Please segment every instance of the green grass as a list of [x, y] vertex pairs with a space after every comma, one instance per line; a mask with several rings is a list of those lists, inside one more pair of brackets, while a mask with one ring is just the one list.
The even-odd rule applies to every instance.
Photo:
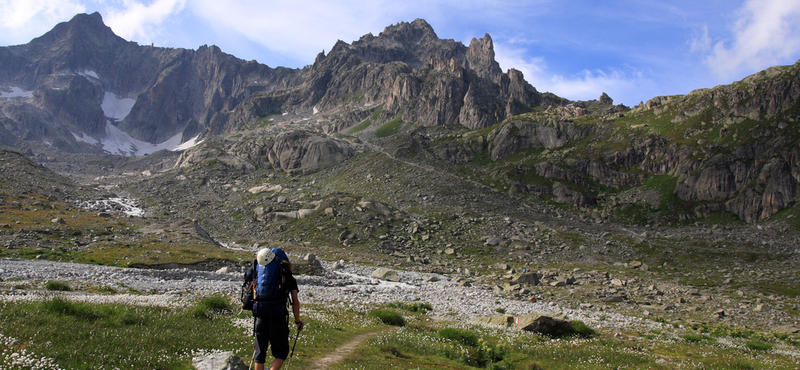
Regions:
[[211, 296], [202, 298], [197, 305], [193, 306], [190, 310], [191, 315], [196, 318], [205, 319], [209, 320], [214, 318], [215, 315], [228, 313], [232, 313], [234, 310], [234, 305], [226, 298], [222, 296]]
[[746, 347], [753, 350], [760, 351], [766, 351], [770, 350], [774, 347], [773, 346], [767, 343], [760, 341], [756, 340], [746, 341]]
[[372, 120], [368, 118], [362, 122], [355, 126], [349, 129], [348, 134], [352, 135], [362, 131], [369, 127], [372, 123]]
[[401, 314], [394, 310], [387, 308], [380, 308], [371, 311], [369, 315], [377, 318], [383, 323], [388, 325], [397, 326], [403, 326], [407, 323], [404, 318]]
[[[232, 351], [243, 359], [249, 359], [253, 352], [252, 317], [248, 312], [229, 311], [231, 301], [224, 297], [205, 297], [189, 305], [178, 302], [172, 308], [74, 302], [64, 297], [57, 296], [41, 302], [0, 302], [0, 368], [12, 370], [36, 368], [31, 363], [48, 363], [54, 366], [40, 368], [89, 369], [137, 368], [144, 369], [190, 369], [193, 355], [215, 351]], [[300, 335], [292, 364], [293, 369], [311, 369], [314, 360], [329, 353], [358, 334], [379, 329], [381, 326], [364, 314], [308, 305], [303, 307], [303, 318], [307, 326]], [[12, 356], [30, 358], [30, 362], [12, 366]], [[199, 310], [210, 314], [196, 316]]]
[[70, 291], [72, 290], [68, 284], [64, 282], [56, 281], [48, 281], [44, 286], [46, 290], [53, 291]]
[[463, 329], [449, 327], [442, 329], [438, 331], [439, 336], [457, 343], [473, 347], [478, 345], [478, 335], [470, 331]]
[[421, 313], [434, 310], [430, 303], [424, 302], [404, 303], [406, 302], [393, 302], [387, 304], [386, 307], [400, 309], [411, 312], [423, 312]]
[[[597, 333], [590, 337], [568, 337], [556, 339], [503, 328], [447, 322], [431, 322], [422, 312], [410, 313], [405, 325], [383, 333], [369, 340], [334, 369], [420, 368], [425, 369], [532, 369], [597, 369], [620, 368], [655, 369], [691, 368], [736, 369], [782, 369], [800, 366], [800, 360], [769, 349], [792, 344], [796, 336], [788, 335], [763, 338], [755, 333], [737, 332], [734, 328], [710, 325], [696, 326], [700, 330], [710, 330], [715, 333], [686, 333], [683, 340], [664, 340], [670, 335], [660, 331], [655, 336], [625, 335], [616, 338], [611, 332]], [[32, 366], [10, 365], [12, 353], [25, 354], [39, 363], [71, 369], [121, 368], [168, 369], [190, 369], [192, 355], [222, 350], [234, 352], [245, 360], [252, 354], [251, 319], [249, 313], [230, 312], [231, 301], [224, 297], [206, 297], [189, 304], [178, 304], [171, 308], [73, 302], [57, 296], [41, 302], [0, 302], [0, 367], [13, 370], [31, 368]], [[316, 369], [316, 360], [332, 352], [358, 334], [380, 330], [386, 327], [368, 314], [327, 306], [307, 305], [302, 309], [307, 328], [300, 334], [291, 369]], [[726, 334], [741, 344], [733, 348], [713, 343], [716, 336]], [[203, 310], [211, 315], [194, 316], [194, 310]], [[573, 321], [573, 327], [581, 332], [580, 325]]]
[[571, 320], [572, 328], [572, 334], [582, 338], [589, 338], [593, 337], [597, 335], [596, 331], [587, 325], [583, 322], [579, 320]]
[[441, 323], [444, 327], [413, 324], [370, 340], [335, 369], [349, 369], [417, 368], [424, 369], [593, 369], [672, 369], [681, 368], [734, 369], [750, 368], [757, 369], [790, 369], [800, 365], [800, 361], [789, 355], [781, 355], [766, 351], [743, 348], [720, 347], [713, 339], [697, 341], [681, 341], [667, 340], [662, 334], [648, 338], [628, 336], [616, 338], [610, 333], [598, 333], [593, 338], [547, 338], [532, 333], [514, 332], [499, 328], [466, 325], [462, 323]]
[[403, 125], [402, 116], [400, 116], [384, 124], [377, 128], [376, 132], [376, 136], [380, 138], [391, 136], [395, 134], [400, 130]]

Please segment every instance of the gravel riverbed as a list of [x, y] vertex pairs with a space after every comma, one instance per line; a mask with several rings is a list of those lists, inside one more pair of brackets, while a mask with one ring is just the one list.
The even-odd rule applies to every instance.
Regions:
[[[302, 303], [343, 306], [357, 311], [367, 311], [380, 304], [399, 301], [410, 303], [417, 301], [430, 303], [433, 308], [429, 315], [436, 319], [466, 321], [476, 317], [497, 315], [496, 308], [502, 308], [510, 315], [522, 315], [530, 313], [557, 314], [562, 313], [572, 320], [581, 320], [593, 326], [622, 329], [635, 327], [658, 328], [661, 324], [639, 318], [606, 312], [564, 308], [554, 303], [541, 300], [535, 302], [511, 300], [496, 295], [487, 287], [477, 285], [469, 287], [462, 286], [443, 275], [403, 271], [397, 271], [401, 282], [392, 282], [371, 278], [374, 267], [350, 264], [333, 269], [332, 263], [321, 261], [325, 271], [325, 276], [298, 275], [297, 279]], [[209, 272], [184, 269], [159, 270], [126, 268], [35, 260], [0, 258], [0, 276], [3, 288], [0, 292], [0, 301], [40, 300], [55, 293], [42, 289], [46, 281], [63, 281], [80, 288], [66, 293], [71, 299], [99, 303], [118, 303], [161, 306], [184, 305], [194, 297], [218, 294], [237, 296], [242, 280], [242, 272]], [[80, 287], [115, 288], [121, 294], [102, 294], [81, 292]], [[27, 283], [31, 289], [14, 289]]]

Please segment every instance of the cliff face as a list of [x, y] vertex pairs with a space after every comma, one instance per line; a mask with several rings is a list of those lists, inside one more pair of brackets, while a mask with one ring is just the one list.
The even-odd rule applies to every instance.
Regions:
[[[13, 100], [2, 105], [9, 112], [3, 120], [11, 129], [0, 133], [4, 142], [13, 143], [20, 139], [48, 143], [69, 151], [100, 151], [108, 146], [103, 141], [111, 135], [109, 124], [134, 139], [150, 143], [160, 143], [179, 136], [181, 143], [199, 134], [209, 137], [237, 131], [270, 114], [308, 111], [313, 109], [329, 111], [371, 105], [384, 107], [380, 118], [388, 121], [398, 116], [421, 125], [459, 124], [471, 128], [487, 127], [539, 104], [539, 96], [518, 71], [502, 72], [494, 58], [493, 44], [489, 35], [471, 41], [469, 48], [458, 42], [439, 39], [429, 24], [422, 20], [390, 26], [378, 36], [367, 35], [349, 45], [340, 40], [327, 55], [321, 53], [313, 65], [302, 70], [275, 68], [238, 59], [213, 46], [204, 46], [196, 50], [157, 48], [124, 41], [104, 25], [99, 14], [79, 15], [25, 45], [0, 48], [0, 86]], [[344, 130], [356, 122], [346, 121], [332, 126], [332, 131]], [[20, 111], [35, 112], [25, 116], [12, 114]], [[37, 131], [28, 128], [47, 127]]]
[[[198, 134], [222, 114], [233, 109], [243, 100], [258, 91], [266, 91], [294, 84], [298, 70], [274, 69], [257, 63], [244, 61], [223, 53], [216, 46], [204, 47], [195, 50], [156, 48], [125, 41], [104, 25], [99, 13], [78, 15], [68, 22], [59, 24], [51, 31], [27, 44], [0, 48], [0, 88], [6, 91], [0, 107], [6, 113], [4, 122], [10, 129], [3, 139], [9, 143], [20, 139], [48, 143], [70, 151], [99, 151], [97, 143], [108, 136], [108, 123], [135, 139], [149, 143], [160, 143], [181, 134], [184, 141]], [[13, 113], [21, 111], [35, 113], [24, 116]], [[30, 126], [46, 128], [38, 131], [28, 130]]]
[[[339, 41], [328, 54], [320, 53], [312, 66], [304, 70], [302, 85], [288, 97], [283, 107], [284, 111], [317, 109], [324, 111], [347, 107], [358, 109], [368, 106], [381, 106], [383, 110], [379, 118], [387, 121], [399, 116], [405, 121], [424, 126], [459, 124], [469, 128], [481, 128], [490, 126], [539, 104], [539, 93], [523, 79], [521, 72], [513, 70], [503, 74], [494, 58], [493, 43], [489, 35], [471, 41], [469, 48], [456, 41], [439, 39], [430, 26], [423, 20], [418, 19], [410, 23], [402, 23], [388, 27], [379, 36], [367, 35], [350, 44]], [[264, 102], [276, 99], [274, 95], [260, 95], [250, 100], [253, 106], [268, 104]], [[334, 131], [343, 130], [356, 122], [335, 126]], [[242, 119], [236, 118], [229, 125], [235, 126]]]
[[[599, 102], [580, 102], [567, 107], [516, 116], [477, 138], [475, 134], [444, 141], [432, 149], [440, 159], [456, 163], [469, 162], [484, 149], [501, 169], [506, 158], [516, 154], [513, 168], [495, 171], [496, 176], [504, 176], [514, 192], [525, 194], [550, 194], [555, 201], [589, 208], [609, 197], [618, 198], [598, 189], [607, 186], [613, 193], [631, 188], [652, 189], [655, 181], [667, 181], [675, 184], [658, 188], [665, 203], [665, 219], [681, 221], [706, 216], [715, 211], [730, 211], [749, 223], [763, 220], [796, 203], [800, 189], [800, 127], [797, 122], [800, 117], [800, 61], [792, 66], [774, 67], [730, 85], [695, 91], [685, 96], [656, 97], [626, 112], [615, 112], [609, 106], [613, 101], [603, 93]], [[612, 207], [621, 205], [618, 200], [604, 202]], [[538, 154], [525, 157], [519, 154], [531, 150]]]

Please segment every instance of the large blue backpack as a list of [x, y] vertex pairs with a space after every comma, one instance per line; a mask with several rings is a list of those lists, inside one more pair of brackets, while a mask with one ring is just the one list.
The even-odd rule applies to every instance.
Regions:
[[249, 295], [254, 298], [251, 305], [254, 316], [261, 317], [274, 314], [288, 315], [287, 304], [288, 293], [286, 283], [286, 273], [291, 269], [291, 265], [285, 252], [278, 248], [273, 248], [272, 250], [276, 257], [268, 264], [264, 266], [259, 265], [255, 260], [251, 270], [246, 276], [246, 280], [248, 276], [252, 279], [249, 291]]
[[244, 280], [241, 291], [242, 309], [255, 312], [257, 300], [261, 302], [262, 310], [267, 302], [272, 306], [278, 306], [275, 304], [286, 299], [287, 293], [285, 287], [281, 290], [281, 286], [285, 283], [285, 270], [291, 270], [292, 266], [289, 262], [289, 258], [283, 250], [279, 248], [273, 248], [271, 252], [275, 253], [275, 258], [266, 266], [259, 266], [257, 260], [253, 260], [253, 263], [249, 270], [244, 274]]
[[285, 300], [285, 273], [284, 269], [290, 268], [289, 259], [285, 252], [279, 248], [273, 248], [272, 250], [276, 257], [267, 265], [263, 266], [256, 264], [255, 287], [255, 297], [256, 301], [281, 301]]

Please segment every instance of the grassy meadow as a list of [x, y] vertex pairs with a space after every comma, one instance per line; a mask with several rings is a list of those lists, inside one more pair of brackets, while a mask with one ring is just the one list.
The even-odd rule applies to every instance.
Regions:
[[[392, 304], [367, 312], [352, 311], [342, 304], [305, 305], [303, 311], [306, 329], [300, 334], [291, 369], [315, 369], [318, 361], [358, 335], [375, 333], [341, 361], [333, 365], [334, 369], [383, 369], [387, 368], [420, 369], [705, 369], [795, 369], [800, 367], [800, 338], [796, 335], [781, 335], [724, 330], [702, 327], [676, 329], [665, 325], [664, 329], [645, 332], [592, 329], [577, 323], [575, 335], [553, 338], [506, 328], [485, 326], [466, 322], [433, 320], [424, 305]], [[233, 351], [248, 364], [253, 349], [252, 320], [248, 312], [240, 312], [229, 298], [218, 296], [206, 297], [189, 303], [177, 302], [171, 307], [136, 306], [121, 304], [96, 304], [72, 301], [59, 293], [54, 293], [49, 298], [41, 301], [0, 303], [0, 368], [7, 369], [192, 369], [191, 357], [219, 351]]]

